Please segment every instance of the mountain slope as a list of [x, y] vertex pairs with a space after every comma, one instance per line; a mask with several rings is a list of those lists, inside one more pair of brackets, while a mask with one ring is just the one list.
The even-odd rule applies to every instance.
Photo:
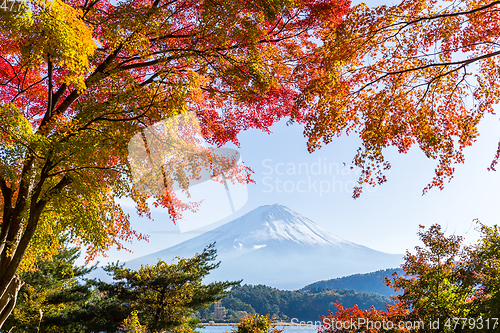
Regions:
[[[289, 291], [281, 290], [262, 285], [252, 286], [248, 284], [234, 290], [225, 298], [221, 300], [220, 305], [224, 307], [228, 312], [224, 320], [215, 318], [214, 313], [214, 303], [209, 308], [199, 311], [197, 317], [204, 322], [211, 320], [222, 322], [238, 322], [243, 314], [256, 312], [262, 314], [268, 314], [272, 317], [290, 321], [291, 318], [295, 318], [299, 321], [310, 321], [317, 322], [321, 315], [328, 315], [328, 310], [335, 312], [337, 307], [333, 304], [337, 301], [345, 307], [352, 307], [356, 305], [361, 309], [368, 309], [371, 305], [380, 310], [385, 310], [388, 303], [393, 304], [392, 300], [385, 296], [373, 293], [359, 292], [352, 290], [345, 290], [325, 291], [317, 293], [306, 293], [298, 291]], [[238, 313], [238, 311], [246, 311], [243, 313]], [[301, 330], [296, 328], [298, 333]]]
[[356, 274], [339, 278], [315, 282], [304, 287], [299, 291], [309, 292], [327, 290], [352, 289], [361, 292], [377, 293], [386, 296], [392, 296], [397, 294], [394, 289], [386, 286], [383, 282], [383, 278], [386, 276], [392, 277], [392, 273], [397, 273], [398, 276], [404, 275], [404, 271], [399, 268], [397, 269], [389, 269], [363, 274]]
[[259, 207], [239, 218], [206, 233], [169, 248], [128, 262], [126, 266], [136, 269], [142, 264], [153, 264], [160, 258], [168, 262], [176, 256], [193, 256], [196, 252], [200, 252], [209, 244], [215, 242], [221, 264], [219, 268], [211, 273], [206, 281], [243, 279], [246, 284], [264, 284], [283, 289], [296, 289], [314, 281], [359, 273], [363, 273], [385, 268], [396, 267], [402, 263], [402, 255], [387, 254], [341, 239], [318, 226], [312, 221], [284, 206], [275, 204]]

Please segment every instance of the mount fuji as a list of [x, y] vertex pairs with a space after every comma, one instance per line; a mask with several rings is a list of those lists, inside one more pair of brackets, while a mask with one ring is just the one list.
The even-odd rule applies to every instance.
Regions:
[[403, 255], [383, 253], [340, 238], [323, 229], [307, 218], [282, 205], [275, 204], [258, 207], [245, 215], [221, 226], [177, 245], [127, 262], [126, 266], [136, 270], [142, 264], [155, 264], [159, 258], [169, 263], [176, 256], [191, 257], [196, 253], [200, 253], [209, 244], [216, 242], [217, 260], [221, 261], [219, 268], [212, 271], [205, 281], [237, 280], [242, 279], [245, 284], [264, 284], [282, 289], [294, 290], [319, 280], [325, 280], [357, 273], [366, 273], [382, 269], [398, 267], [403, 261]]

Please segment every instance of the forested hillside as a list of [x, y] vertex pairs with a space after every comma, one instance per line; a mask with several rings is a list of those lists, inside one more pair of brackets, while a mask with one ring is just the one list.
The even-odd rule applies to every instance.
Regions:
[[391, 299], [385, 296], [377, 294], [344, 289], [315, 292], [289, 291], [280, 290], [264, 285], [245, 285], [236, 289], [217, 304], [212, 304], [209, 308], [201, 310], [197, 315], [202, 321], [213, 320], [217, 322], [234, 322], [246, 314], [256, 312], [260, 314], [268, 314], [275, 320], [290, 320], [295, 317], [300, 321], [316, 321], [320, 315], [328, 315], [328, 310], [335, 311], [335, 302], [338, 301], [343, 305], [351, 307], [357, 304], [360, 309], [368, 309], [371, 305], [378, 309], [385, 309], [385, 304], [391, 302]]
[[335, 278], [335, 279], [319, 281], [306, 286], [300, 290], [303, 291], [320, 291], [325, 290], [348, 289], [353, 289], [357, 291], [376, 293], [387, 296], [391, 296], [396, 295], [396, 292], [391, 288], [384, 284], [383, 279], [386, 276], [391, 277], [394, 272], [401, 276], [404, 273], [402, 269], [398, 268], [381, 270], [364, 274], [356, 274], [340, 278]]

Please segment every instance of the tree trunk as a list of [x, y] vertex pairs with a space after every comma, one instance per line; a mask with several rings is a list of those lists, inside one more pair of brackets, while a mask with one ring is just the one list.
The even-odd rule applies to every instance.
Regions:
[[[41, 173], [40, 180], [31, 192], [29, 184], [25, 180], [29, 176], [23, 177], [20, 186], [19, 195], [15, 207], [5, 206], [5, 202], [10, 203], [10, 201], [4, 199], [4, 212], [9, 211], [9, 219], [2, 220], [0, 236], [0, 329], [14, 308], [19, 290], [22, 287], [23, 283], [17, 272], [28, 247], [36, 231], [41, 214], [45, 207], [49, 199], [55, 196], [66, 186], [70, 183], [69, 177], [65, 174], [57, 184], [45, 193], [45, 198], [40, 198], [41, 189], [47, 175], [47, 170], [50, 169], [51, 163], [48, 159]], [[22, 211], [29, 208], [29, 215], [25, 221], [21, 221]], [[3, 196], [8, 193], [5, 189], [5, 182], [0, 182]], [[23, 168], [29, 171], [32, 166]], [[6, 244], [12, 244], [7, 248]], [[31, 161], [27, 162], [31, 165]]]
[[2, 327], [8, 317], [11, 313], [15, 306], [19, 290], [23, 286], [24, 282], [16, 275], [10, 282], [7, 290], [4, 294], [0, 299], [0, 329]]

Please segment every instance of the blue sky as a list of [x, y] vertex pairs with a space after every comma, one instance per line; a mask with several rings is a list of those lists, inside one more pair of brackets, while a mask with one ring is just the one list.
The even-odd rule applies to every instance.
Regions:
[[[246, 165], [253, 169], [255, 184], [248, 184], [248, 200], [241, 210], [222, 220], [200, 229], [209, 230], [228, 222], [262, 205], [278, 203], [289, 207], [312, 220], [325, 229], [342, 238], [382, 251], [392, 253], [402, 253], [420, 244], [416, 234], [419, 224], [427, 226], [438, 222], [449, 233], [465, 236], [466, 243], [474, 242], [478, 236], [471, 221], [476, 218], [488, 225], [499, 223], [500, 209], [500, 172], [486, 171], [496, 151], [500, 123], [496, 116], [488, 115], [480, 124], [480, 137], [474, 145], [466, 149], [466, 164], [456, 166], [455, 178], [441, 191], [435, 188], [422, 197], [422, 190], [432, 179], [436, 161], [427, 159], [416, 146], [406, 154], [399, 154], [394, 148], [387, 149], [386, 157], [392, 164], [387, 183], [374, 189], [368, 187], [359, 199], [352, 199], [352, 187], [357, 179], [356, 173], [342, 166], [344, 162], [349, 163], [356, 152], [359, 142], [356, 136], [342, 137], [312, 154], [308, 154], [302, 125], [286, 126], [285, 120], [272, 127], [272, 135], [253, 130], [241, 133], [239, 150]], [[172, 246], [199, 234], [197, 230], [182, 233], [180, 229], [169, 220], [167, 214], [157, 209], [153, 214], [154, 221], [137, 217], [133, 207], [124, 202], [127, 211], [131, 214], [132, 224], [135, 229], [150, 235], [150, 242], [135, 242], [127, 246], [134, 252], [110, 251], [107, 258], [100, 258], [101, 263], [118, 260], [125, 261]], [[323, 181], [323, 191], [319, 188]]]

